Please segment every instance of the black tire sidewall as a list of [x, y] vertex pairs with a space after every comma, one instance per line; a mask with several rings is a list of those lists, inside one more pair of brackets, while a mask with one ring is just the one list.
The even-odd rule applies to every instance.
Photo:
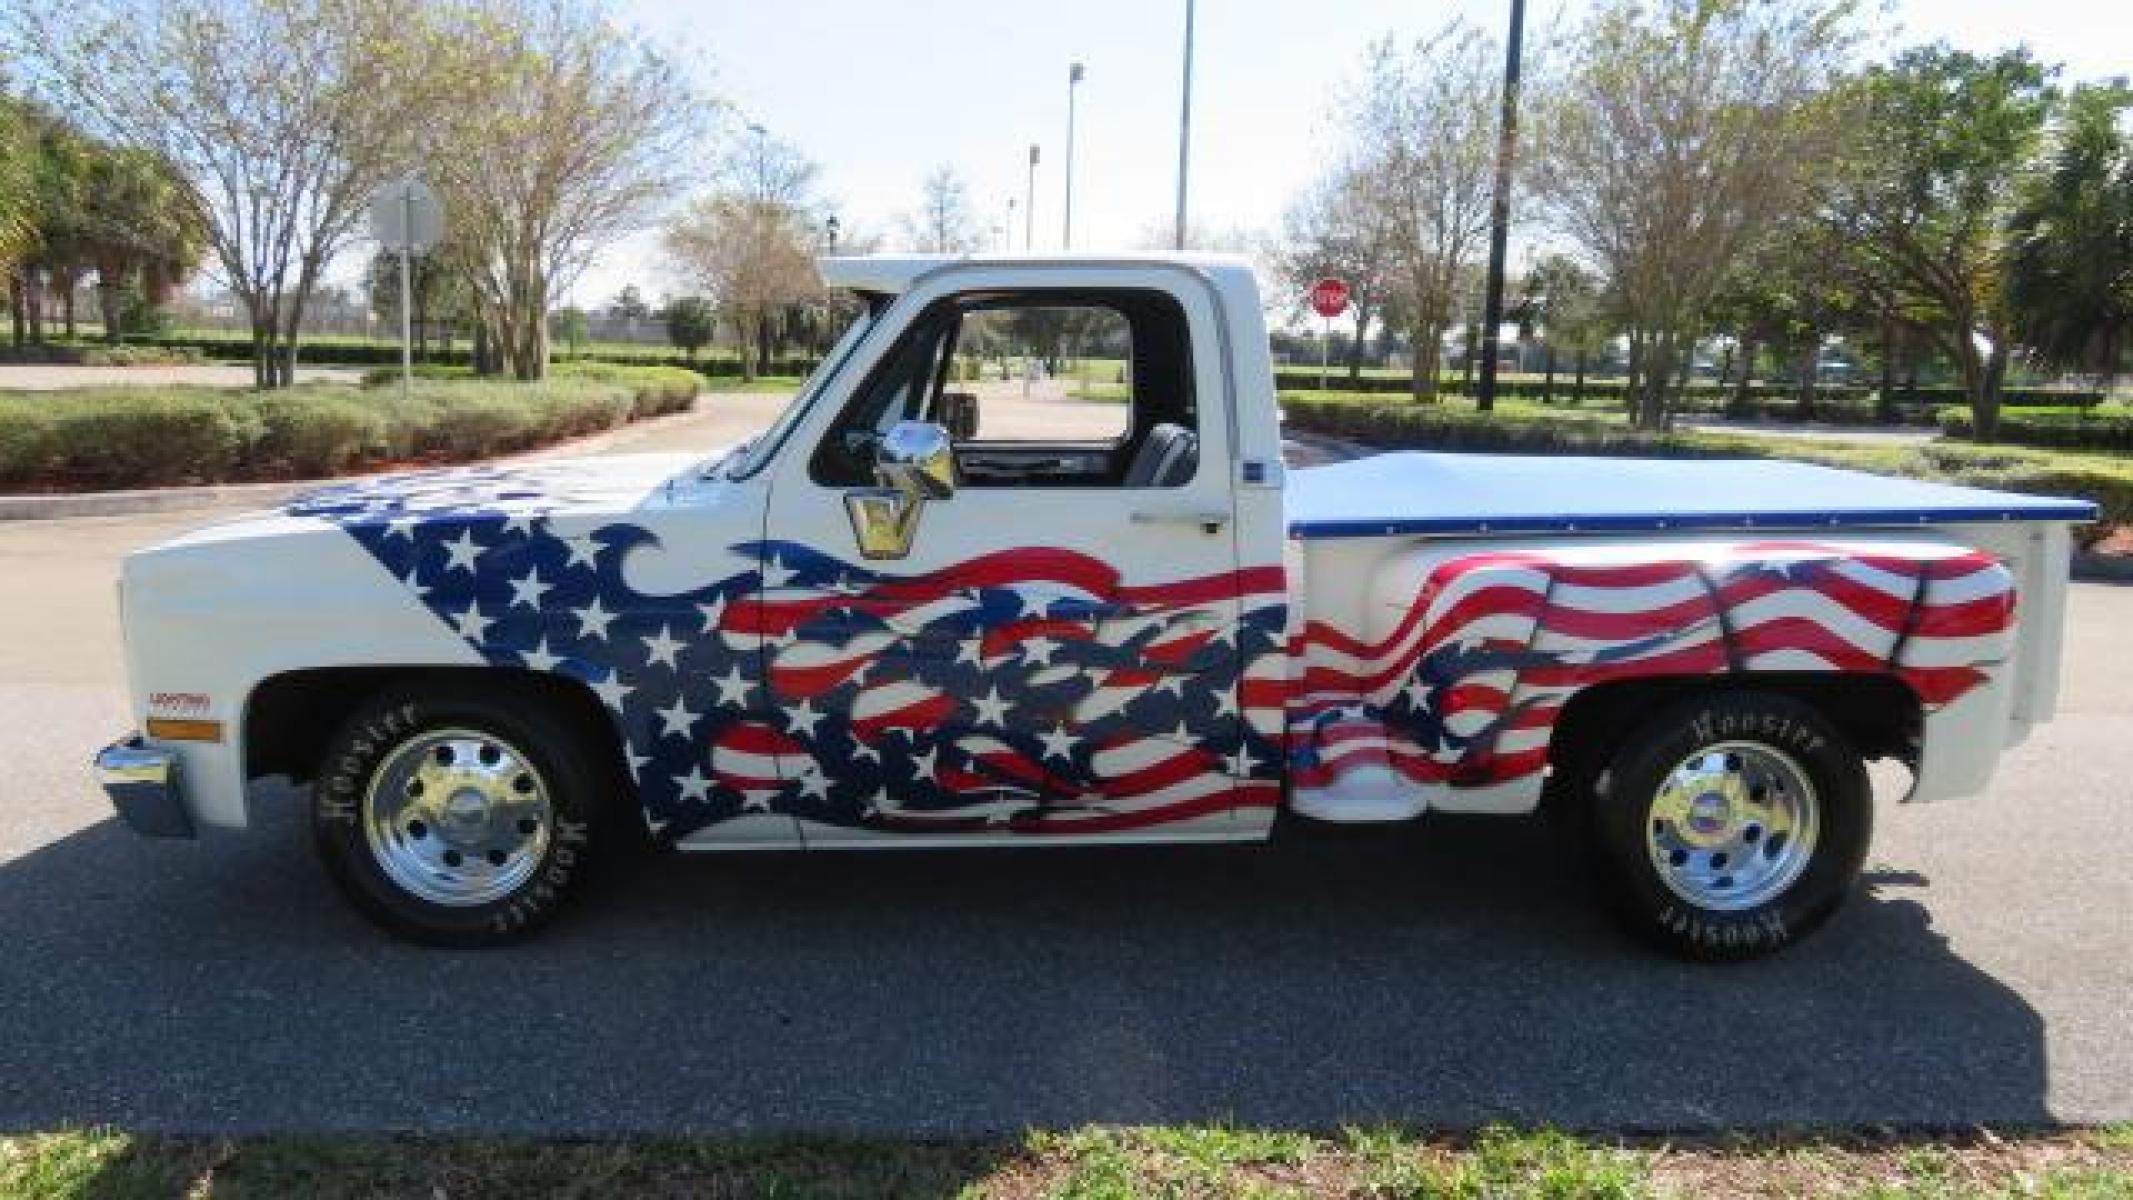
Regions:
[[[360, 911], [384, 928], [412, 940], [446, 946], [477, 946], [515, 941], [546, 924], [570, 896], [590, 865], [601, 800], [600, 779], [577, 731], [533, 702], [445, 692], [396, 692], [368, 702], [340, 727], [322, 754], [313, 790], [313, 834], [328, 873]], [[406, 892], [384, 873], [365, 837], [363, 805], [372, 778], [398, 745], [439, 728], [462, 728], [495, 735], [526, 757], [548, 787], [554, 823], [547, 850], [527, 881], [512, 893], [488, 904], [460, 907], [435, 904]]]
[[[1619, 919], [1633, 933], [1670, 952], [1703, 961], [1757, 958], [1784, 948], [1825, 922], [1850, 894], [1863, 864], [1872, 833], [1872, 791], [1861, 758], [1839, 731], [1807, 704], [1786, 696], [1761, 693], [1725, 693], [1689, 699], [1664, 709], [1627, 738], [1610, 765], [1591, 825], [1603, 891]], [[1800, 877], [1782, 893], [1761, 905], [1736, 912], [1695, 906], [1668, 887], [1649, 858], [1645, 828], [1661, 781], [1678, 764], [1703, 747], [1727, 741], [1758, 743], [1781, 752], [1805, 772], [1816, 794], [1819, 827], [1814, 851]]]

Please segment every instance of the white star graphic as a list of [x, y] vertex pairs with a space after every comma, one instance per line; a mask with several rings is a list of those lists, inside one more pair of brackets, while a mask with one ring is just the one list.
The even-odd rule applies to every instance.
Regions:
[[617, 616], [605, 610], [596, 596], [587, 606], [574, 611], [574, 615], [579, 622], [579, 637], [606, 641], [608, 637], [608, 627]]
[[633, 747], [626, 747], [625, 752], [629, 770], [633, 780], [640, 780], [643, 768], [651, 762], [651, 756], [640, 753]]
[[754, 791], [744, 792], [743, 812], [762, 812], [767, 813], [771, 811], [771, 800], [768, 792]]
[[589, 568], [597, 569], [597, 555], [603, 547], [589, 534], [568, 535], [562, 538], [568, 549], [567, 567], [583, 565]]
[[677, 655], [688, 644], [673, 637], [670, 627], [662, 626], [654, 636], [645, 638], [644, 643], [648, 654], [647, 665], [662, 663], [670, 668], [678, 669]]
[[521, 652], [522, 662], [527, 668], [538, 671], [552, 671], [562, 659], [548, 650], [544, 636], [533, 649]]
[[1021, 617], [1041, 618], [1048, 614], [1049, 600], [1029, 592], [1017, 590], [1016, 594]]
[[673, 781], [684, 801], [704, 801], [708, 799], [711, 780], [703, 775], [699, 766], [692, 764], [690, 771], [685, 775], [675, 776]]
[[911, 754], [910, 759], [915, 772], [914, 778], [919, 781], [936, 781], [938, 748], [929, 748], [924, 754]]
[[404, 514], [388, 519], [383, 537], [388, 540], [395, 537], [403, 537], [412, 541], [420, 519], [412, 515]]
[[997, 687], [990, 687], [985, 697], [972, 700], [976, 712], [976, 721], [982, 724], [1001, 726], [1005, 725], [1008, 703], [999, 695]]
[[487, 627], [494, 623], [493, 619], [485, 617], [479, 612], [478, 601], [470, 601], [467, 609], [453, 618], [459, 634], [467, 640], [478, 643], [483, 640]]
[[620, 671], [611, 671], [605, 680], [591, 685], [592, 689], [608, 707], [619, 712], [623, 710], [627, 697], [635, 690], [623, 683]]
[[1051, 733], [1039, 735], [1044, 747], [1042, 757], [1046, 759], [1057, 757], [1071, 762], [1074, 745], [1074, 737], [1061, 725], [1055, 727]]
[[969, 664], [975, 666], [982, 666], [983, 638], [960, 640], [955, 665]]
[[1229, 772], [1234, 777], [1243, 778], [1250, 777], [1260, 763], [1251, 755], [1248, 744], [1240, 742], [1237, 752], [1226, 760]]
[[425, 597], [430, 589], [425, 585], [421, 583], [418, 569], [411, 569], [408, 574], [404, 577], [403, 582], [418, 599]]
[[703, 618], [703, 632], [708, 635], [717, 632], [721, 624], [726, 605], [724, 596], [715, 596], [710, 603], [697, 606]]
[[811, 702], [803, 700], [798, 706], [785, 708], [784, 711], [789, 722], [789, 731], [800, 737], [813, 738], [816, 724], [822, 719], [823, 715], [813, 709]]
[[687, 736], [696, 718], [696, 714], [687, 707], [685, 697], [678, 695], [671, 706], [653, 710], [658, 714], [663, 726], [661, 736]]
[[1173, 673], [1165, 675], [1152, 689], [1154, 693], [1168, 692], [1173, 695], [1182, 696], [1184, 680], [1181, 675]]
[[1171, 739], [1183, 745], [1190, 746], [1197, 744], [1197, 739], [1182, 719], [1172, 735]]
[[1033, 665], [1050, 665], [1052, 656], [1058, 648], [1058, 644], [1049, 638], [1037, 637], [1023, 642], [1020, 648], [1023, 652], [1027, 663]]
[[885, 788], [879, 788], [873, 797], [868, 800], [863, 810], [863, 816], [874, 816], [884, 811], [894, 811], [897, 807], [894, 800]]
[[1230, 688], [1219, 689], [1214, 693], [1216, 705], [1215, 716], [1237, 715], [1238, 711], [1236, 690]]
[[763, 569], [763, 580], [766, 587], [773, 589], [785, 587], [797, 573], [783, 565], [774, 553], [767, 561]]
[[510, 607], [524, 606], [538, 611], [544, 593], [554, 586], [541, 581], [537, 567], [530, 567], [524, 577], [508, 580], [513, 592]]
[[880, 763], [880, 754], [872, 745], [855, 737], [854, 746], [850, 756], [855, 761], [863, 760], [875, 763]]
[[464, 570], [470, 574], [476, 574], [476, 561], [484, 549], [475, 542], [470, 529], [462, 529], [460, 539], [442, 544], [448, 556], [446, 570]]
[[1403, 694], [1411, 706], [1418, 710], [1425, 709], [1430, 695], [1429, 685], [1418, 676], [1409, 680], [1402, 690]]
[[537, 511], [520, 511], [509, 514], [502, 528], [502, 532], [507, 536], [514, 533], [530, 536], [533, 531], [533, 526], [542, 514]]
[[727, 677], [712, 681], [719, 691], [719, 706], [729, 708], [742, 708], [746, 707], [752, 686], [736, 665], [730, 668]]
[[814, 764], [810, 764], [802, 773], [799, 782], [799, 791], [801, 795], [818, 800], [826, 799], [830, 789], [830, 782], [824, 773]]

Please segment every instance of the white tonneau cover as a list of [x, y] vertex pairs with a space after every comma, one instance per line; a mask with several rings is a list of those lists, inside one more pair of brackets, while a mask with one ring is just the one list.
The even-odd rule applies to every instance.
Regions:
[[1794, 462], [1758, 460], [1660, 460], [1425, 453], [1393, 453], [1289, 472], [1286, 496], [1287, 529], [1292, 539], [1318, 539], [1420, 534], [1897, 527], [2009, 521], [2087, 521], [2098, 513], [2093, 504], [1853, 472]]

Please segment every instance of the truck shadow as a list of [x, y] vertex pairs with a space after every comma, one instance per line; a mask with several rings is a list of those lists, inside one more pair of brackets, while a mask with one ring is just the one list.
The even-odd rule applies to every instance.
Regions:
[[144, 842], [108, 821], [0, 866], [7, 949], [0, 973], [0, 1130], [83, 1123], [175, 1131], [342, 1130], [584, 1134], [792, 1129], [970, 1134], [1094, 1122], [1227, 1121], [1308, 1128], [1389, 1121], [1458, 1128], [1497, 1120], [1627, 1130], [1853, 1124], [2046, 1123], [2043, 1023], [2022, 997], [1953, 953], [1930, 921], [1930, 880], [1882, 871], [1823, 933], [1776, 960], [1720, 969], [1672, 963], [1628, 943], [1591, 909], [1573, 851], [1541, 823], [1443, 819], [1418, 828], [1245, 848], [659, 857], [632, 863], [540, 940], [499, 952], [451, 953], [406, 946], [372, 932], [331, 894], [294, 807], [282, 806], [254, 833], [193, 846]]

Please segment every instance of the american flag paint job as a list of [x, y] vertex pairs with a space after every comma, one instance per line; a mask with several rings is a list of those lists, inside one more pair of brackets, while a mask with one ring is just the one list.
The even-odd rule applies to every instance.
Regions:
[[2013, 650], [2015, 583], [2011, 573], [1989, 555], [1936, 543], [1897, 541], [1857, 545], [1808, 541], [1746, 541], [1698, 545], [1647, 543], [1628, 553], [1502, 550], [1449, 557], [1430, 565], [1390, 631], [1371, 640], [1321, 621], [1309, 621], [1292, 640], [1296, 683], [1288, 701], [1292, 779], [1297, 788], [1329, 789], [1346, 773], [1367, 766], [1389, 768], [1418, 784], [1459, 788], [1487, 787], [1536, 776], [1546, 765], [1553, 725], [1574, 692], [1594, 684], [1630, 678], [1765, 671], [1832, 671], [1888, 673], [1910, 685], [1931, 710], [1950, 705], [1985, 679]]
[[530, 473], [499, 469], [422, 475], [336, 486], [299, 499], [290, 511], [336, 523], [492, 665], [554, 672], [584, 682], [613, 714], [651, 828], [672, 840], [749, 813], [781, 813], [815, 824], [917, 834], [1108, 834], [1278, 805], [1283, 766], [1280, 671], [1286, 621], [1284, 577], [1279, 566], [1137, 585], [1089, 554], [1038, 545], [985, 555], [930, 574], [896, 575], [787, 541], [759, 541], [723, 548], [722, 557], [747, 568], [675, 594], [646, 594], [625, 578], [625, 560], [659, 541], [650, 524], [631, 518], [586, 526], [551, 509], [555, 498]]

